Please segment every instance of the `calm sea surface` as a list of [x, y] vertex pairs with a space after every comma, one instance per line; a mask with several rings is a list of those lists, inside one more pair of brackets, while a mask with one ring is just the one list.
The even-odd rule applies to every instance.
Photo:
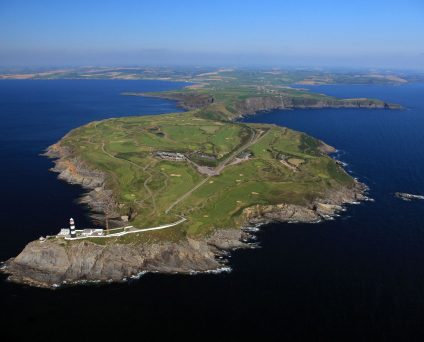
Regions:
[[[406, 110], [399, 111], [354, 109], [275, 111], [248, 118], [244, 121], [274, 123], [307, 132], [338, 148], [337, 157], [348, 164], [348, 171], [371, 187], [370, 195], [376, 201], [350, 207], [345, 215], [337, 220], [318, 224], [271, 224], [258, 233], [261, 249], [234, 252], [230, 260], [232, 273], [190, 276], [150, 274], [130, 283], [66, 288], [54, 291], [31, 288], [9, 283], [0, 278], [1, 329], [13, 331], [16, 337], [26, 336], [49, 340], [65, 328], [80, 341], [105, 333], [122, 336], [137, 333], [141, 340], [154, 333], [156, 337], [199, 336], [285, 338], [289, 341], [374, 341], [379, 340], [416, 341], [424, 339], [424, 202], [403, 202], [392, 195], [397, 191], [424, 194], [424, 83], [400, 86], [318, 86], [312, 90], [343, 97], [372, 97], [402, 104]], [[178, 88], [184, 84], [150, 81], [108, 81], [63, 80], [57, 81], [0, 81], [0, 173], [1, 187], [0, 210], [0, 260], [5, 260], [19, 253], [26, 243], [42, 235], [53, 234], [73, 216], [81, 226], [89, 224], [85, 208], [75, 204], [75, 200], [81, 193], [81, 189], [57, 180], [55, 174], [48, 172], [53, 163], [39, 154], [71, 129], [91, 121], [120, 116], [152, 114], [177, 111], [174, 103], [167, 100], [119, 96], [123, 91], [158, 91]]]

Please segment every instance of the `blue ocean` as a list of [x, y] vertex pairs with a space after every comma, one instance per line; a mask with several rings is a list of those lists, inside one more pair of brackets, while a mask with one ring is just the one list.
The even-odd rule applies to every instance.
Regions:
[[[235, 251], [229, 260], [233, 272], [227, 273], [189, 276], [149, 274], [129, 283], [72, 287], [51, 291], [8, 283], [2, 275], [0, 282], [1, 319], [3, 331], [11, 329], [17, 341], [21, 337], [42, 338], [63, 332], [63, 327], [70, 326], [69, 332], [80, 340], [88, 340], [98, 329], [122, 336], [138, 334], [140, 338], [152, 335], [171, 338], [181, 333], [188, 337], [228, 339], [250, 337], [291, 341], [418, 341], [424, 339], [424, 219], [424, 201], [406, 202], [394, 197], [395, 191], [424, 194], [424, 84], [408, 84], [400, 86], [360, 85], [310, 86], [312, 91], [340, 97], [370, 97], [401, 104], [404, 110], [324, 109], [263, 112], [243, 121], [273, 123], [306, 132], [337, 148], [336, 157], [347, 164], [348, 171], [370, 187], [369, 194], [375, 201], [350, 206], [341, 218], [317, 224], [269, 224], [258, 233], [259, 249]], [[81, 226], [90, 225], [86, 208], [75, 203], [83, 189], [60, 181], [49, 170], [53, 162], [39, 154], [70, 130], [91, 121], [120, 116], [155, 114], [179, 111], [174, 102], [161, 99], [121, 96], [126, 91], [154, 91], [176, 89], [186, 84], [157, 81], [73, 80], [35, 81], [8, 81], [0, 81], [0, 173], [1, 187], [0, 210], [0, 260], [5, 260], [18, 254], [26, 243], [43, 235], [56, 233], [72, 215]]]

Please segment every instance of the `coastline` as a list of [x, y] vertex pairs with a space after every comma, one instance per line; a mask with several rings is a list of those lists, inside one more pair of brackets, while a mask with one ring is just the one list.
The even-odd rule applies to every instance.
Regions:
[[[239, 119], [248, 115], [254, 115], [259, 112], [275, 110], [312, 109], [334, 108], [335, 109], [346, 108], [379, 109], [400, 110], [404, 108], [397, 104], [388, 103], [383, 101], [365, 98], [341, 99], [333, 98], [328, 96], [323, 99], [308, 99], [298, 100], [292, 97], [284, 95], [276, 95], [272, 96], [258, 96], [245, 99], [234, 103], [234, 109], [236, 112], [231, 119]], [[217, 103], [212, 95], [195, 93], [187, 92], [189, 93], [122, 93], [123, 96], [138, 96], [167, 99], [176, 101], [178, 107], [189, 111], [203, 108]]]
[[[148, 272], [193, 274], [197, 273], [214, 272], [227, 266], [225, 255], [236, 249], [254, 247], [247, 242], [253, 237], [251, 226], [259, 228], [271, 222], [300, 223], [316, 223], [327, 220], [332, 220], [345, 210], [346, 205], [359, 203], [366, 200], [367, 186], [354, 179], [352, 186], [342, 186], [328, 191], [302, 205], [283, 203], [272, 205], [256, 205], [243, 209], [235, 227], [217, 229], [207, 236], [199, 237], [186, 237], [178, 241], [165, 241], [149, 243], [121, 243], [117, 240], [109, 244], [104, 245], [85, 240], [81, 240], [64, 243], [58, 239], [30, 242], [17, 257], [10, 259], [4, 263], [0, 271], [9, 275], [7, 280], [39, 287], [56, 288], [61, 285], [78, 284], [82, 282], [118, 282]], [[106, 187], [106, 175], [100, 171], [92, 168], [70, 153], [60, 142], [47, 148], [44, 156], [54, 159], [54, 166], [51, 171], [58, 173], [58, 178], [68, 183], [81, 185], [87, 192], [77, 201], [90, 207], [93, 219], [102, 221], [107, 206], [112, 225], [119, 226], [124, 223], [118, 213], [118, 203], [110, 203], [112, 191]], [[303, 108], [331, 108], [334, 104], [323, 103], [289, 106], [281, 96], [249, 98], [235, 105], [236, 113], [230, 121], [265, 110]], [[177, 98], [171, 98], [185, 109], [200, 109], [214, 104], [213, 97], [204, 96], [200, 98], [190, 98], [188, 104]], [[362, 101], [351, 102], [335, 108], [390, 108], [384, 102], [380, 107], [367, 99], [359, 99]], [[320, 150], [324, 155], [336, 152], [334, 148], [320, 141]], [[165, 94], [156, 97], [170, 98]]]
[[[351, 188], [342, 188], [328, 192], [305, 206], [281, 203], [277, 205], [258, 205], [244, 209], [240, 217], [238, 228], [218, 229], [208, 236], [197, 238], [188, 238], [175, 242], [169, 241], [145, 244], [135, 244], [115, 243], [102, 245], [89, 241], [73, 241], [69, 244], [61, 243], [58, 239], [30, 242], [19, 255], [6, 261], [0, 271], [8, 274], [8, 281], [46, 288], [57, 288], [63, 285], [81, 284], [88, 282], [104, 283], [124, 281], [145, 273], [193, 274], [202, 273], [215, 273], [223, 269], [229, 272], [226, 256], [234, 250], [242, 248], [256, 248], [249, 241], [254, 240], [254, 233], [265, 225], [273, 222], [290, 223], [317, 223], [327, 220], [332, 220], [345, 210], [346, 205], [359, 203], [366, 200], [367, 186], [356, 180]], [[58, 178], [72, 184], [79, 184], [88, 191], [79, 201], [90, 206], [95, 216], [101, 213], [104, 198], [111, 194], [104, 186], [104, 175], [97, 171], [89, 168], [78, 160], [74, 160], [75, 164], [70, 164], [65, 158], [66, 150], [57, 149], [57, 145], [52, 145], [46, 152], [46, 157], [55, 158], [55, 167], [50, 170], [59, 173]], [[335, 150], [324, 144], [326, 154]]]

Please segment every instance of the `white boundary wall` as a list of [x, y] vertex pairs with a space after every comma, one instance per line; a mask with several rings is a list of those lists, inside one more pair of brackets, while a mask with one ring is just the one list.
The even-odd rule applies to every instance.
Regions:
[[[186, 221], [186, 218], [181, 218], [181, 219], [173, 223], [161, 225], [156, 227], [147, 228], [141, 229], [137, 229], [129, 231], [125, 231], [101, 236], [82, 236], [73, 238], [69, 237], [65, 237], [65, 240], [78, 240], [90, 238], [106, 238], [124, 236], [124, 235], [136, 233], [148, 231], [159, 230], [169, 228], [178, 225], [183, 222]], [[122, 228], [122, 229], [135, 228], [132, 226], [127, 226]], [[121, 229], [121, 228], [117, 228], [117, 229]]]

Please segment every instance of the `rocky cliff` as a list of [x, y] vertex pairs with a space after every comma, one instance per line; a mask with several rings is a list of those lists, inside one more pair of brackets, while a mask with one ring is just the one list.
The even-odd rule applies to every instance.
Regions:
[[152, 244], [121, 244], [117, 243], [104, 245], [100, 245], [85, 241], [75, 241], [67, 243], [60, 239], [53, 239], [42, 241], [34, 241], [28, 244], [22, 252], [15, 258], [9, 260], [4, 264], [3, 271], [10, 274], [9, 280], [20, 283], [24, 283], [40, 287], [55, 287], [62, 284], [69, 284], [86, 281], [121, 281], [145, 272], [182, 273], [205, 272], [219, 270], [225, 265], [223, 261], [217, 258], [232, 249], [247, 247], [245, 243], [241, 242], [244, 233], [240, 230], [219, 230], [207, 238], [199, 240], [189, 239], [176, 243], [167, 242]]
[[[73, 157], [71, 152], [59, 143], [49, 146], [44, 155], [50, 158], [54, 158], [54, 167], [49, 170], [58, 173], [58, 178], [71, 184], [76, 184], [80, 185], [88, 191], [79, 199], [79, 202], [90, 207], [94, 218], [102, 220], [107, 209], [109, 218], [119, 218], [118, 205], [113, 199], [113, 195], [112, 191], [106, 188], [106, 176], [102, 171], [95, 170], [77, 158]], [[116, 220], [111, 220], [111, 225], [117, 225]]]
[[257, 112], [276, 109], [317, 108], [348, 108], [389, 109], [397, 109], [401, 107], [395, 105], [386, 103], [382, 101], [364, 98], [354, 99], [343, 99], [323, 98], [293, 97], [281, 95], [282, 96], [263, 96], [247, 98], [246, 100], [236, 102], [234, 107], [241, 116], [249, 114], [253, 114]]
[[298, 222], [311, 223], [329, 219], [333, 217], [343, 210], [343, 205], [355, 203], [369, 199], [365, 195], [367, 188], [364, 184], [356, 181], [351, 187], [343, 187], [329, 191], [319, 198], [304, 206], [283, 203], [276, 205], [257, 205], [244, 209], [241, 218], [242, 222], [246, 222], [249, 224], [262, 224], [272, 222]]
[[[263, 111], [279, 109], [308, 109], [331, 108], [391, 109], [400, 109], [401, 105], [387, 103], [383, 101], [379, 100], [365, 98], [343, 99], [339, 99], [326, 96], [294, 96], [287, 94], [278, 94], [280, 95], [256, 96], [247, 98], [243, 100], [234, 101], [233, 110], [235, 115], [227, 118], [231, 120], [235, 118]], [[207, 107], [212, 104], [216, 103], [213, 96], [207, 94], [191, 92], [185, 93], [171, 93], [160, 94], [130, 94], [132, 95], [157, 97], [176, 100], [178, 105], [187, 110], [193, 110]]]
[[[118, 240], [111, 243], [97, 244], [86, 240], [70, 241], [55, 238], [29, 243], [18, 256], [7, 261], [1, 271], [8, 273], [10, 280], [42, 287], [53, 287], [57, 285], [85, 281], [120, 281], [144, 272], [186, 273], [216, 270], [224, 266], [221, 256], [231, 249], [247, 247], [244, 241], [247, 233], [233, 227], [232, 229], [221, 229], [209, 236], [195, 239], [189, 238], [174, 242], [123, 244]], [[332, 217], [342, 210], [344, 204], [367, 199], [364, 195], [365, 186], [355, 181], [350, 187], [342, 187], [323, 193], [320, 197], [303, 206], [284, 203], [276, 205], [258, 205], [244, 209], [238, 222], [240, 227], [275, 222], [315, 222]], [[103, 173], [93, 169], [77, 158], [72, 157], [72, 153], [59, 143], [50, 147], [45, 155], [56, 159], [52, 170], [59, 173], [58, 177], [70, 183], [83, 185], [87, 190], [87, 194], [81, 200], [86, 203], [96, 212], [103, 213], [111, 203], [112, 194], [105, 186], [107, 180]], [[280, 97], [255, 97], [236, 103], [237, 111], [243, 114], [274, 108], [293, 108], [293, 106], [331, 106], [331, 104], [317, 102], [300, 104]], [[345, 106], [379, 106], [366, 100], [356, 102], [352, 100]], [[322, 152], [334, 152], [331, 147], [322, 143]], [[204, 99], [208, 104], [211, 99]]]
[[[69, 242], [58, 238], [30, 242], [18, 256], [7, 261], [2, 267], [2, 271], [9, 274], [9, 280], [41, 287], [50, 287], [87, 281], [121, 281], [145, 272], [178, 273], [208, 272], [222, 269], [225, 265], [225, 261], [221, 257], [229, 251], [239, 248], [245, 248], [249, 246], [245, 241], [250, 235], [242, 229], [224, 229], [216, 231], [209, 236], [196, 239], [187, 238], [178, 242], [144, 243], [125, 244], [117, 242], [101, 245], [81, 240]], [[258, 205], [244, 209], [240, 219], [240, 225], [245, 227], [273, 222], [316, 222], [331, 218], [343, 209], [343, 204], [355, 202], [366, 199], [364, 192], [367, 188], [362, 184], [356, 181], [353, 186], [330, 191], [318, 199], [305, 206], [289, 204], [267, 205]]]
[[189, 110], [193, 110], [205, 107], [215, 102], [212, 95], [196, 92], [190, 92], [177, 92], [176, 93], [170, 92], [161, 94], [161, 93], [157, 94], [153, 93], [125, 93], [122, 95], [133, 96], [140, 96], [155, 97], [178, 101], [177, 102], [178, 106], [184, 109]]

